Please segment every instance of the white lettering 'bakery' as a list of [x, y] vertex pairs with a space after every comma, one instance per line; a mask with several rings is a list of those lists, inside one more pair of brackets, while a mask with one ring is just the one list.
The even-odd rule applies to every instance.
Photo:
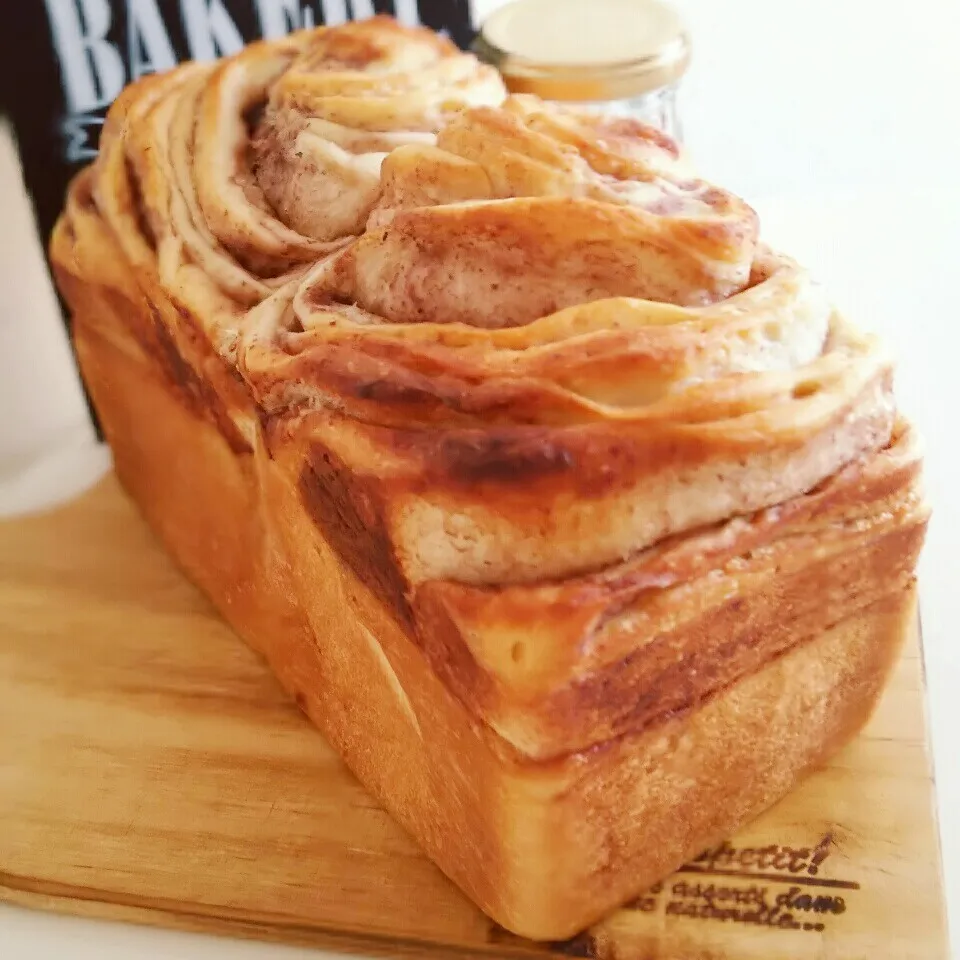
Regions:
[[[255, 0], [263, 36], [268, 39], [276, 39], [296, 29], [312, 27], [319, 21], [331, 27], [353, 20], [358, 20], [374, 16], [376, 12], [373, 0], [319, 0], [313, 5], [303, 5], [301, 0]], [[415, 26], [421, 24], [417, 0], [394, 0], [394, 16], [404, 25]], [[318, 9], [322, 21], [317, 20], [314, 5]]]
[[125, 81], [125, 69], [120, 53], [105, 37], [113, 19], [108, 0], [45, 0], [59, 60], [68, 107], [75, 113], [95, 110], [109, 103], [121, 90]]
[[128, 0], [127, 5], [128, 38], [127, 42], [131, 79], [137, 79], [146, 74], [164, 71], [175, 66], [177, 61], [172, 44], [164, 26], [162, 18], [154, 0]]
[[[182, 59], [210, 60], [237, 52], [243, 44], [260, 36], [270, 39], [319, 23], [334, 25], [371, 16], [376, 12], [373, 0], [253, 0], [258, 22], [256, 35], [245, 36], [224, 0], [180, 0], [173, 4], [156, 0], [64, 0], [45, 0], [63, 85], [67, 114], [61, 125], [66, 141], [66, 161], [79, 162], [96, 156], [95, 133], [103, 122], [103, 113], [129, 80], [171, 68]], [[421, 22], [417, 0], [394, 0], [394, 14], [400, 22], [414, 26]], [[185, 36], [187, 49], [177, 52], [169, 20], [176, 16]], [[124, 36], [116, 36], [117, 12], [123, 13]]]
[[244, 40], [239, 30], [220, 0], [180, 0], [181, 12], [188, 39], [191, 58], [197, 60], [212, 60], [223, 55], [229, 55], [237, 52], [244, 46]]

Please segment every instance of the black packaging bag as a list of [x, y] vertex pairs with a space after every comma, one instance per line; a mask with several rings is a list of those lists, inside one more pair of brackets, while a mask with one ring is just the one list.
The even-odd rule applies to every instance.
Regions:
[[392, 14], [405, 24], [421, 24], [444, 32], [464, 49], [473, 39], [470, 0], [18, 0], [6, 3], [0, 23], [0, 107], [12, 124], [43, 248], [62, 207], [68, 180], [95, 156], [106, 109], [128, 82], [145, 74], [162, 71], [188, 59], [209, 60], [236, 52], [244, 44], [260, 38], [278, 38], [296, 29], [323, 24], [331, 25], [380, 13]]

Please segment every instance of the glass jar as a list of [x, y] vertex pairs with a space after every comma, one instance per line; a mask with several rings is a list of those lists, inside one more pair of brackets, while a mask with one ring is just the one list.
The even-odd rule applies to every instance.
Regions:
[[510, 92], [535, 94], [546, 100], [560, 101], [636, 117], [682, 141], [682, 133], [675, 92], [690, 60], [690, 41], [678, 12], [658, 0], [515, 0], [492, 13], [483, 24], [473, 50], [482, 59], [498, 68]]

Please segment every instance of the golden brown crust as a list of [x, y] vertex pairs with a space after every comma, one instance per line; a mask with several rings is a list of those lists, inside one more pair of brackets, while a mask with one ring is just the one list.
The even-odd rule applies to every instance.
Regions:
[[880, 345], [838, 316], [799, 265], [759, 244], [755, 214], [739, 199], [692, 177], [671, 141], [639, 125], [550, 108], [529, 98], [501, 99], [497, 77], [435, 36], [378, 19], [256, 45], [216, 65], [192, 65], [132, 85], [111, 109], [98, 162], [75, 180], [50, 248], [59, 285], [74, 314], [76, 347], [123, 481], [164, 543], [235, 628], [258, 649], [363, 781], [482, 908], [511, 930], [546, 939], [573, 933], [771, 803], [859, 728], [877, 698], [912, 613], [913, 573], [927, 518], [914, 433], [894, 412], [891, 365]]
[[436, 670], [467, 708], [523, 753], [537, 758], [566, 753], [647, 725], [669, 711], [690, 706], [716, 688], [759, 667], [787, 647], [848, 616], [911, 579], [924, 534], [928, 512], [919, 490], [919, 452], [910, 428], [902, 423], [890, 448], [851, 465], [804, 496], [754, 514], [668, 539], [624, 562], [584, 576], [529, 584], [484, 587], [434, 579], [413, 587], [405, 580], [384, 520], [379, 482], [354, 476], [329, 451], [316, 448], [301, 468], [296, 446], [270, 443], [299, 486], [302, 505], [346, 564], [387, 603], [400, 623], [417, 623], [419, 639]]

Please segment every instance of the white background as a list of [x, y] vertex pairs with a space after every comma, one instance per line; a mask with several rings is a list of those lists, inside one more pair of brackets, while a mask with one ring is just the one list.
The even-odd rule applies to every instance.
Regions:
[[[960, 616], [960, 585], [954, 586], [960, 533], [957, 419], [960, 415], [960, 309], [954, 291], [960, 247], [960, 122], [955, 99], [960, 92], [960, 5], [946, 0], [911, 0], [910, 4], [856, 0], [677, 0], [690, 25], [696, 54], [680, 98], [688, 145], [704, 174], [741, 193], [760, 210], [768, 238], [812, 265], [855, 321], [888, 335], [901, 358], [898, 388], [904, 405], [926, 434], [928, 488], [935, 512], [921, 569], [921, 597], [944, 857], [953, 927], [960, 938], [960, 766], [951, 739], [960, 721], [960, 646], [952, 639]], [[36, 481], [23, 482], [23, 466], [45, 451], [62, 451], [90, 434], [24, 199], [13, 149], [0, 142], [0, 209], [4, 210], [0, 250], [0, 467], [0, 493], [10, 505], [37, 491]], [[56, 957], [66, 960], [192, 960], [318, 957], [312, 952], [67, 919], [0, 907], [0, 958]], [[500, 5], [496, 0], [479, 0], [478, 14]]]

